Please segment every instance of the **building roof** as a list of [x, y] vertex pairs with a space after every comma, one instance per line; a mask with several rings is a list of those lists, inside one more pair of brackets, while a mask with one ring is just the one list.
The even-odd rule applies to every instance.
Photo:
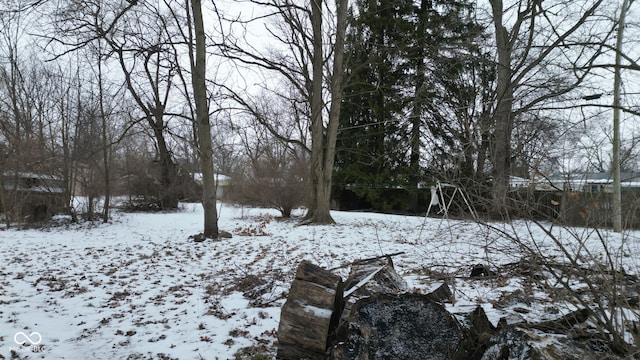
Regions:
[[3, 174], [2, 188], [6, 191], [24, 191], [38, 193], [53, 193], [60, 194], [65, 192], [65, 189], [62, 178], [57, 176], [46, 174], [41, 174], [29, 172], [15, 172], [5, 171]]
[[[613, 175], [606, 172], [582, 172], [578, 173], [573, 173], [563, 174], [561, 173], [549, 175], [546, 179], [553, 182], [564, 182], [571, 181], [573, 182], [578, 181], [592, 183], [609, 183], [613, 181]], [[640, 173], [636, 172], [620, 172], [620, 178], [621, 182], [636, 181], [640, 181]]]

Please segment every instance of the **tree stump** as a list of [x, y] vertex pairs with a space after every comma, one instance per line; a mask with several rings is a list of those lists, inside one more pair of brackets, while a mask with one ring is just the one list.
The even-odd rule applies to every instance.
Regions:
[[337, 327], [343, 306], [343, 283], [340, 277], [307, 261], [302, 261], [299, 265], [286, 302], [282, 308], [278, 332], [278, 349], [277, 358], [286, 360], [291, 359], [324, 359], [328, 343]]

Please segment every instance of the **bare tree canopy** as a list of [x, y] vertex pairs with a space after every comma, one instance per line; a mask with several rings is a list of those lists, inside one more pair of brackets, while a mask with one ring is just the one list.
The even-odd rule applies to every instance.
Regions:
[[[295, 2], [286, 0], [248, 1], [240, 5], [172, 0], [107, 2], [102, 0], [70, 1], [15, 1], [3, 3], [0, 68], [1, 158], [4, 166], [59, 173], [65, 180], [69, 198], [77, 187], [74, 181], [96, 190], [93, 199], [105, 199], [102, 217], [107, 222], [111, 196], [121, 192], [122, 182], [135, 189], [131, 194], [155, 202], [158, 208], [174, 208], [202, 185], [200, 199], [207, 210], [205, 233], [215, 237], [216, 172], [250, 174], [243, 166], [264, 167], [269, 159], [247, 159], [258, 151], [263, 131], [268, 132], [274, 153], [287, 154], [287, 169], [309, 165], [303, 182], [311, 187], [303, 203], [308, 210], [302, 224], [332, 223], [331, 204], [340, 204], [339, 194], [350, 191], [384, 211], [424, 211], [423, 189], [440, 181], [464, 187], [482, 213], [508, 219], [510, 177], [529, 178], [565, 170], [592, 169], [611, 171], [609, 151], [591, 146], [610, 147], [609, 127], [602, 122], [615, 107], [628, 119], [640, 114], [640, 108], [634, 101], [634, 77], [640, 69], [634, 36], [628, 36], [617, 67], [614, 63], [618, 5], [601, 1], [522, 1], [490, 0], [482, 4], [464, 0]], [[638, 131], [625, 124], [620, 163], [627, 169], [637, 168]], [[611, 105], [608, 79], [616, 67], [623, 73], [623, 103]], [[77, 140], [81, 133], [91, 134], [97, 141]], [[624, 30], [637, 33], [638, 26], [632, 20]], [[388, 195], [398, 189], [408, 194], [402, 198]], [[260, 131], [243, 131], [256, 126]], [[58, 163], [45, 160], [60, 157]]]

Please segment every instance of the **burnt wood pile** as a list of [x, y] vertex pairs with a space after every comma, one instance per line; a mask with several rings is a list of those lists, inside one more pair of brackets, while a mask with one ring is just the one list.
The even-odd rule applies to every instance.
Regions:
[[405, 281], [395, 271], [391, 257], [397, 253], [385, 256], [353, 262], [346, 281], [331, 271], [304, 260], [299, 264], [287, 300], [282, 309], [278, 332], [278, 359], [289, 360], [309, 359], [313, 360], [388, 359], [478, 360], [503, 359], [616, 359], [613, 355], [595, 351], [585, 343], [554, 335], [586, 321], [590, 315], [588, 310], [579, 310], [558, 319], [537, 324], [507, 324], [501, 320], [496, 327], [490, 322], [481, 306], [466, 314], [451, 314], [443, 304], [451, 301], [452, 293], [446, 282], [428, 294], [408, 293]]

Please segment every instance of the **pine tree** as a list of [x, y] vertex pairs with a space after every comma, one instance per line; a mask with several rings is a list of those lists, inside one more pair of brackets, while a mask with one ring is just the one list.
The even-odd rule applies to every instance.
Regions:
[[347, 38], [347, 53], [349, 57], [346, 72], [347, 82], [341, 120], [341, 130], [338, 137], [338, 153], [336, 165], [336, 182], [338, 186], [348, 184], [355, 193], [380, 208], [387, 210], [394, 205], [384, 195], [384, 189], [407, 183], [403, 176], [407, 165], [406, 150], [408, 145], [407, 138], [403, 135], [406, 131], [406, 125], [402, 120], [407, 100], [405, 95], [407, 52], [412, 25], [410, 21], [412, 10], [412, 2], [404, 0], [359, 0], [351, 14], [351, 26]]
[[[465, 67], [463, 54], [468, 53], [467, 46], [478, 33], [471, 16], [473, 9], [466, 1], [441, 1], [423, 0], [419, 3], [403, 0], [358, 0], [350, 15], [351, 25], [347, 40], [348, 61], [346, 70], [348, 82], [345, 92], [336, 166], [336, 185], [349, 188], [375, 208], [383, 210], [416, 208], [418, 184], [424, 180], [424, 172], [420, 167], [422, 141], [426, 129], [433, 136], [449, 141], [445, 132], [447, 117], [442, 112], [442, 105], [450, 94], [449, 88], [456, 85], [452, 79], [458, 78]], [[390, 196], [388, 192], [398, 188], [410, 190], [412, 197], [403, 199], [397, 196]]]

